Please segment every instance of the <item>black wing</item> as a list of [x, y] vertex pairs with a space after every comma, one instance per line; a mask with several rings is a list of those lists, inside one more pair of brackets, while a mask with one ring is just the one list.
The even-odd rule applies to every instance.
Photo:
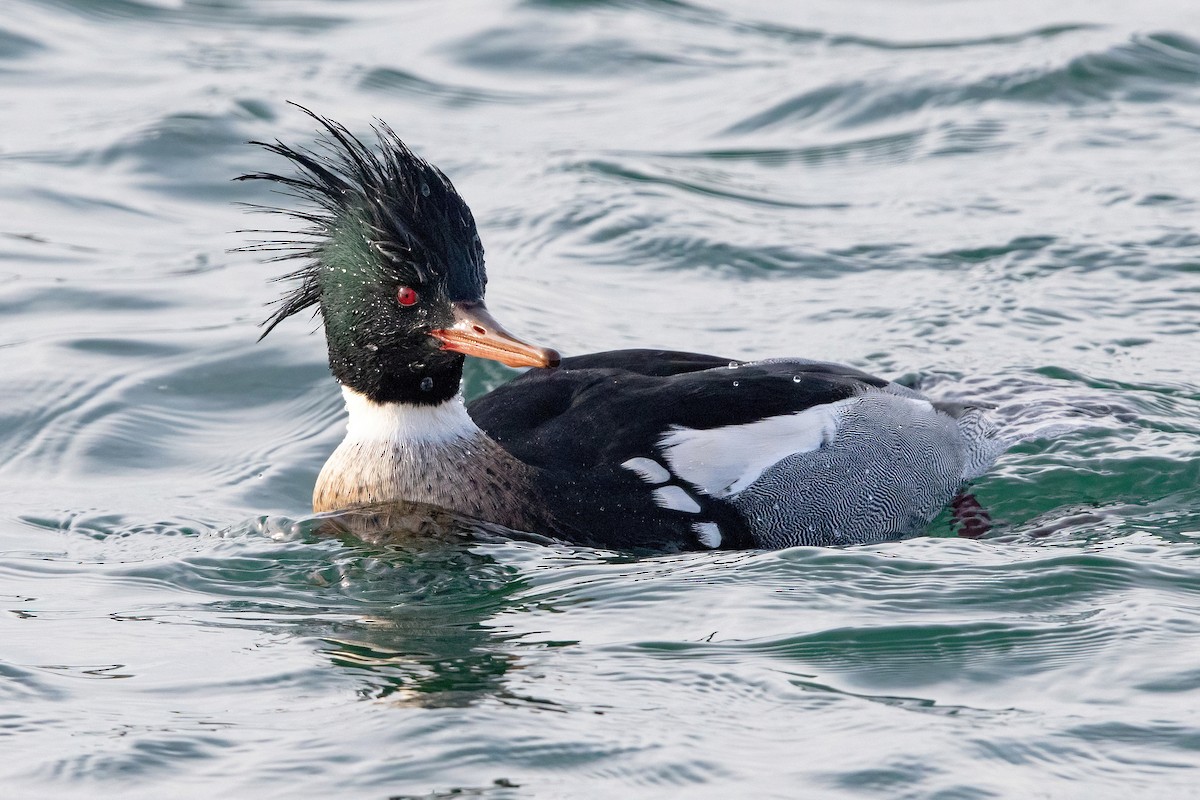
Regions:
[[851, 397], [868, 387], [883, 387], [889, 382], [849, 367], [819, 362], [785, 359], [748, 363], [714, 356], [659, 350], [621, 350], [564, 359], [558, 369], [533, 369], [469, 404], [469, 412], [478, 425], [522, 461], [543, 468], [572, 471], [620, 464], [631, 457], [654, 456], [658, 441], [673, 425], [704, 429], [747, 423]]
[[534, 369], [468, 405], [477, 424], [520, 460], [542, 469], [542, 490], [552, 499], [558, 532], [572, 542], [608, 547], [653, 549], [740, 548], [758, 546], [740, 514], [724, 500], [712, 497], [677, 479], [670, 482], [687, 496], [661, 505], [655, 493], [674, 490], [623, 465], [631, 458], [662, 460], [658, 442], [674, 426], [703, 429], [742, 424], [843, 399], [887, 382], [845, 366], [800, 360], [783, 360], [749, 363], [707, 355], [655, 350], [630, 350], [599, 353], [564, 360], [557, 370]]

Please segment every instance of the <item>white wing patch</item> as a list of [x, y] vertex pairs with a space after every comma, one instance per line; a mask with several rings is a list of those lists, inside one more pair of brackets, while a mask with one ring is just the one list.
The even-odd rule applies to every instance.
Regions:
[[666, 468], [653, 459], [642, 457], [633, 457], [622, 463], [621, 467], [637, 473], [643, 480], [652, 485], [659, 485], [667, 482], [672, 477]]
[[675, 426], [659, 440], [663, 454], [672, 471], [711, 496], [724, 497], [735, 494], [750, 485], [768, 468], [782, 459], [796, 453], [814, 451], [835, 437], [842, 414], [847, 407], [858, 402], [858, 398], [849, 398], [794, 413], [765, 418], [751, 423], [704, 430]]
[[692, 527], [700, 544], [705, 547], [715, 549], [721, 546], [722, 536], [718, 524], [713, 522], [699, 522], [693, 523]]
[[685, 490], [677, 486], [669, 485], [653, 490], [655, 503], [662, 508], [689, 513], [699, 513], [701, 509], [698, 503]]

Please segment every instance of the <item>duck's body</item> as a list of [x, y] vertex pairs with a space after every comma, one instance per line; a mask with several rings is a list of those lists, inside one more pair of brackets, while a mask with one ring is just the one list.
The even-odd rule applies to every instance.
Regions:
[[580, 544], [620, 548], [697, 549], [849, 544], [920, 533], [961, 488], [990, 465], [1000, 446], [982, 412], [967, 405], [934, 403], [911, 390], [844, 366], [788, 359], [751, 363], [689, 353], [632, 349], [564, 359], [557, 369], [533, 369], [465, 407], [458, 396], [435, 406], [376, 404], [347, 389], [348, 434], [318, 478], [313, 507], [327, 511], [398, 501], [422, 502], [495, 523]]
[[558, 501], [549, 504], [560, 534], [577, 541], [621, 546], [731, 548], [842, 544], [899, 537], [920, 532], [964, 485], [992, 464], [999, 446], [979, 409], [931, 402], [912, 390], [845, 366], [793, 359], [745, 363], [711, 356], [650, 349], [598, 353], [565, 360], [557, 370], [534, 369], [469, 405], [472, 420], [520, 462], [538, 469]]
[[[650, 350], [613, 351], [562, 360], [552, 351], [527, 345], [504, 332], [484, 310], [482, 251], [469, 210], [442, 174], [412, 154], [385, 128], [378, 157], [337, 125], [320, 119], [334, 139], [335, 162], [279, 145], [269, 146], [301, 166], [304, 177], [254, 176], [283, 182], [323, 207], [324, 215], [303, 214], [316, 238], [298, 254], [314, 260], [294, 276], [303, 282], [271, 322], [317, 303], [325, 320], [331, 367], [343, 386], [349, 415], [348, 433], [318, 477], [313, 508], [328, 511], [400, 501], [427, 503], [500, 525], [585, 545], [622, 548], [699, 549], [841, 544], [895, 538], [920, 532], [964, 485], [985, 471], [1004, 448], [982, 410], [970, 405], [934, 402], [916, 392], [849, 367], [792, 358], [746, 363], [700, 354]], [[463, 352], [533, 369], [465, 407], [458, 392]]]

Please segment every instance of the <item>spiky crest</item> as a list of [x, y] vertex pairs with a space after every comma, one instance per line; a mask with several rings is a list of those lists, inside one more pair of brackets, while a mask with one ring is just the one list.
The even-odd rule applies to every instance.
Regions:
[[441, 284], [452, 300], [481, 299], [486, 281], [482, 247], [471, 212], [448, 178], [437, 168], [412, 152], [387, 124], [377, 119], [372, 128], [378, 144], [374, 150], [340, 124], [292, 102], [325, 129], [316, 141], [323, 152], [272, 142], [250, 142], [291, 161], [299, 170], [293, 177], [269, 172], [246, 173], [234, 180], [266, 180], [282, 186], [283, 193], [306, 202], [311, 208], [301, 210], [246, 204], [255, 210], [281, 214], [305, 222], [309, 227], [294, 231], [248, 231], [280, 236], [248, 245], [241, 250], [279, 253], [268, 261], [307, 259], [307, 264], [275, 280], [299, 283], [274, 304], [278, 306], [265, 322], [262, 338], [287, 317], [314, 306], [321, 310], [323, 256], [340, 229], [353, 225], [364, 232], [379, 268], [399, 273], [406, 279]]

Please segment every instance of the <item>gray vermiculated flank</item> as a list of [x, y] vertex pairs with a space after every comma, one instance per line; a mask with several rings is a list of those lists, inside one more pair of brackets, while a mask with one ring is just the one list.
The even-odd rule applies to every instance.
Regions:
[[728, 499], [742, 514], [763, 547], [778, 548], [802, 545], [830, 545], [879, 541], [920, 532], [958, 492], [964, 482], [984, 471], [1004, 448], [983, 412], [967, 409], [957, 419], [930, 406], [911, 402], [919, 393], [889, 389], [868, 391], [839, 412], [837, 436], [819, 449], [786, 457], [765, 470], [757, 480]]

